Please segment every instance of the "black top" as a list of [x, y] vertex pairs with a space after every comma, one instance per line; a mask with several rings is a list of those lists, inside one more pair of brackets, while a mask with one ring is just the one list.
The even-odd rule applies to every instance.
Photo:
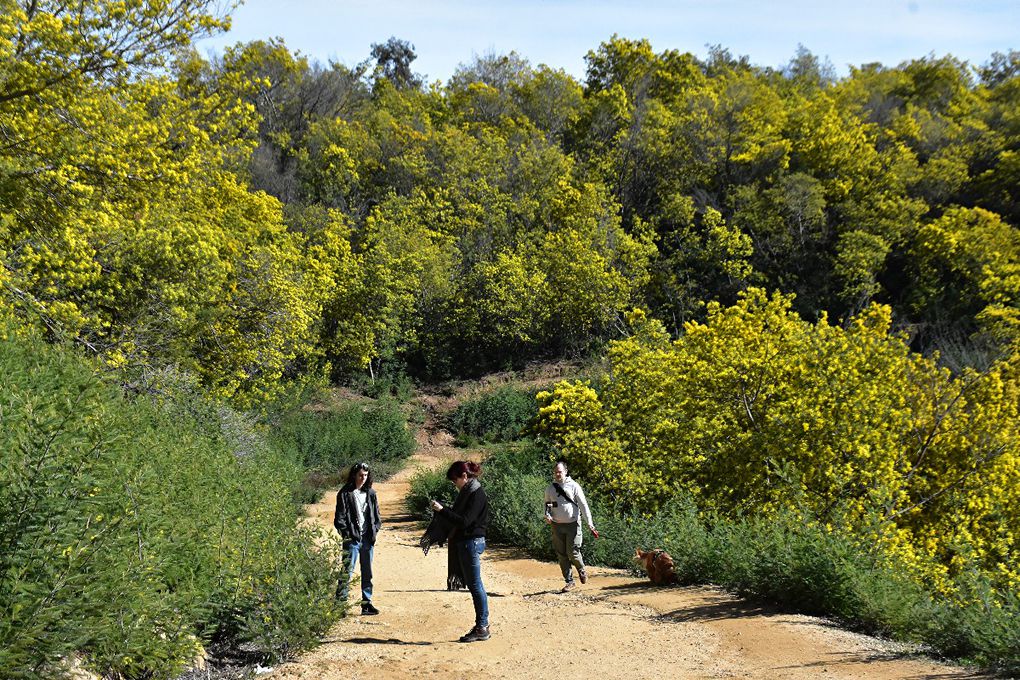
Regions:
[[490, 518], [489, 506], [487, 496], [484, 490], [476, 480], [472, 480], [461, 489], [452, 508], [445, 507], [439, 512], [455, 526], [450, 539], [454, 541], [468, 538], [485, 537]]
[[353, 485], [346, 485], [338, 492], [336, 509], [334, 519], [334, 526], [345, 542], [352, 542], [365, 543], [371, 545], [375, 543], [376, 537], [381, 527], [381, 517], [376, 493], [374, 489], [367, 489], [367, 499], [364, 537], [361, 531], [356, 502], [354, 495], [355, 490]]

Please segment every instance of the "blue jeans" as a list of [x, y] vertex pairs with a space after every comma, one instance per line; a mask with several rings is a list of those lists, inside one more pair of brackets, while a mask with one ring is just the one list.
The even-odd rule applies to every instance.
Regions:
[[362, 599], [365, 603], [371, 602], [372, 592], [372, 562], [374, 551], [374, 544], [367, 545], [356, 542], [344, 542], [346, 572], [341, 578], [338, 590], [338, 594], [341, 599], [346, 599], [349, 591], [349, 583], [354, 577], [356, 564], [360, 562], [361, 582], [360, 580]]
[[475, 625], [485, 627], [489, 626], [489, 616], [487, 598], [487, 594], [481, 579], [480, 558], [486, 547], [486, 539], [482, 537], [464, 539], [457, 541], [456, 548], [466, 585], [471, 594], [475, 613]]

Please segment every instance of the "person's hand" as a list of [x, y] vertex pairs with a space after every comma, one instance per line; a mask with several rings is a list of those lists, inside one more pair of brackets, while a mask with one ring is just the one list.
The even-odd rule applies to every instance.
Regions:
[[553, 523], [551, 517], [549, 516], [545, 516], [545, 518], [544, 518], [546, 523], [551, 525]]
[[442, 510], [443, 509], [443, 505], [437, 501], [436, 500], [432, 500], [431, 502], [431, 506], [433, 511], [438, 512]]
[[590, 527], [590, 530], [594, 538], [597, 539], [599, 538], [599, 534], [597, 530], [593, 527]]

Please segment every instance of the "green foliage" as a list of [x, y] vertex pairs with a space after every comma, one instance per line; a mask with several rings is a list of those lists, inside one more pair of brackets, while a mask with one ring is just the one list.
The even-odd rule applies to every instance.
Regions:
[[809, 523], [788, 512], [769, 518], [728, 520], [723, 518], [699, 519], [689, 505], [685, 523], [667, 537], [663, 544], [671, 554], [682, 583], [715, 583], [741, 595], [763, 599], [796, 611], [832, 617], [857, 630], [921, 643], [937, 655], [965, 659], [1002, 671], [1015, 671], [1020, 662], [1015, 645], [1020, 629], [1016, 622], [1018, 601], [1014, 595], [998, 591], [986, 580], [969, 576], [958, 579], [958, 589], [968, 594], [963, 601], [938, 597], [909, 577], [903, 567], [891, 564], [880, 552], [848, 535]]
[[345, 233], [335, 224], [311, 241], [284, 226], [280, 202], [264, 194], [252, 193], [232, 171], [253, 149], [256, 121], [253, 108], [244, 101], [255, 85], [235, 70], [210, 80], [203, 61], [187, 51], [190, 39], [226, 25], [206, 0], [170, 3], [85, 2], [71, 10], [61, 3], [10, 3], [0, 27], [0, 52], [10, 54], [0, 75], [0, 113], [8, 141], [0, 152], [0, 213], [19, 216], [0, 227], [0, 252], [4, 274], [3, 300], [56, 339], [74, 341], [116, 366], [179, 366], [200, 376], [207, 387], [245, 407], [270, 397], [299, 359], [315, 358], [316, 327], [327, 292], [344, 285]]
[[76, 651], [104, 675], [171, 677], [191, 657], [198, 643], [248, 644], [268, 658], [281, 658], [311, 646], [343, 611], [332, 598], [339, 567], [337, 546], [317, 546], [310, 533], [296, 532], [289, 487], [299, 471], [262, 443], [241, 420], [228, 418], [229, 411], [205, 405], [194, 393], [165, 394], [159, 404], [142, 397], [130, 402], [79, 360], [3, 323], [0, 339], [0, 361], [5, 379], [0, 395], [4, 455], [0, 462], [0, 605], [8, 614], [0, 624], [0, 674], [9, 677], [59, 676], [58, 661]]
[[946, 212], [940, 219], [925, 225], [913, 236], [911, 265], [917, 284], [910, 302], [921, 318], [941, 323], [942, 328], [956, 324], [970, 331], [975, 321], [985, 318], [992, 309], [1016, 311], [1020, 308], [1020, 235], [1014, 227], [1001, 221], [998, 215], [979, 208], [971, 209], [956, 208]]
[[889, 253], [889, 244], [880, 236], [860, 231], [851, 231], [843, 234], [840, 238], [834, 269], [834, 273], [843, 284], [843, 289], [840, 296], [850, 310], [857, 312], [863, 309], [880, 290], [877, 278]]
[[890, 68], [869, 64], [838, 80], [802, 47], [784, 71], [756, 67], [718, 47], [706, 59], [615, 36], [588, 53], [585, 84], [514, 54], [480, 56], [443, 85], [423, 90], [410, 70], [414, 49], [396, 38], [372, 48], [377, 69], [314, 65], [278, 40], [237, 45], [209, 63], [188, 50], [193, 37], [221, 29], [227, 21], [205, 0], [125, 8], [94, 0], [73, 13], [59, 3], [12, 4], [0, 28], [0, 52], [12, 58], [0, 78], [0, 108], [9, 140], [0, 157], [0, 242], [6, 303], [32, 315], [54, 337], [75, 340], [115, 364], [178, 365], [201, 376], [206, 386], [244, 406], [264, 401], [295, 373], [328, 371], [339, 380], [395, 359], [418, 376], [468, 375], [554, 353], [585, 351], [618, 334], [621, 311], [641, 304], [676, 333], [712, 299], [731, 304], [749, 284], [796, 294], [799, 313], [846, 318], [874, 300], [891, 303], [903, 322], [924, 324], [918, 340], [927, 347], [980, 330], [999, 347], [1017, 328], [1016, 250], [1003, 235], [1016, 218], [1019, 81], [1010, 55], [998, 55], [976, 81], [972, 67], [951, 57], [925, 57]]
[[611, 378], [599, 393], [583, 383], [562, 383], [553, 391], [540, 394], [539, 430], [552, 438], [582, 478], [640, 511], [653, 512], [678, 494], [690, 493], [705, 510], [767, 517], [786, 509], [869, 538], [918, 568], [915, 575], [951, 589], [946, 577], [973, 565], [1013, 589], [1020, 564], [1014, 547], [1020, 519], [1015, 515], [1020, 435], [1016, 427], [1017, 363], [1011, 356], [982, 372], [967, 370], [955, 377], [931, 360], [909, 352], [902, 339], [888, 335], [888, 310], [872, 306], [846, 329], [804, 322], [790, 310], [790, 300], [751, 289], [733, 308], [710, 304], [707, 324], [688, 323], [685, 336], [671, 343], [659, 324], [634, 313], [635, 335], [610, 347]]
[[997, 589], [986, 579], [968, 574], [957, 579], [957, 590], [967, 594], [963, 599], [941, 598], [909, 577], [903, 565], [891, 564], [874, 545], [864, 545], [857, 538], [810, 523], [789, 512], [771, 518], [699, 519], [691, 504], [686, 512], [686, 521], [667, 536], [663, 544], [672, 556], [682, 583], [715, 583], [744, 596], [764, 599], [795, 611], [832, 617], [854, 629], [920, 643], [939, 656], [964, 659], [999, 671], [1014, 672], [1020, 665], [1015, 645], [1020, 629], [1016, 622], [1019, 603], [1015, 595]]
[[395, 399], [398, 403], [405, 404], [411, 399], [414, 393], [414, 383], [412, 378], [405, 372], [401, 370], [386, 370], [374, 377], [363, 375], [352, 381], [352, 387], [360, 393], [374, 399]]
[[279, 449], [305, 469], [328, 473], [338, 473], [342, 478], [351, 466], [359, 462], [381, 463], [384, 467], [376, 473], [385, 476], [399, 467], [414, 450], [414, 439], [407, 426], [406, 418], [398, 403], [384, 400], [372, 403], [355, 402], [337, 410], [322, 411], [300, 409], [285, 415], [273, 430], [272, 440]]
[[[531, 441], [500, 444], [484, 461], [481, 480], [489, 496], [491, 517], [488, 535], [491, 540], [527, 547], [532, 554], [548, 559], [552, 556], [552, 547], [545, 539], [549, 535], [544, 520], [543, 494], [548, 476], [544, 469], [551, 468], [548, 449]], [[456, 489], [445, 477], [446, 470], [444, 466], [434, 470], [424, 470], [412, 477], [406, 501], [408, 512], [425, 520], [431, 518], [430, 499], [451, 501], [456, 498]]]
[[[269, 659], [289, 659], [318, 645], [336, 620], [346, 612], [347, 604], [336, 601], [335, 590], [341, 571], [342, 558], [339, 544], [331, 537], [326, 542], [326, 548], [320, 547], [324, 537], [316, 529], [280, 527], [276, 530], [292, 532], [282, 540], [271, 532], [262, 532], [254, 545], [274, 553], [271, 559], [257, 558], [257, 577], [248, 580], [247, 586], [235, 594], [234, 600], [214, 613], [214, 639], [234, 644], [243, 641], [265, 653]], [[230, 625], [236, 621], [237, 631], [230, 630]]]
[[462, 441], [473, 439], [488, 442], [510, 441], [521, 438], [525, 429], [537, 414], [537, 405], [535, 401], [536, 390], [527, 390], [512, 386], [504, 386], [459, 403], [457, 410], [450, 417], [449, 428]]
[[456, 490], [446, 478], [446, 467], [441, 467], [432, 470], [423, 469], [414, 474], [409, 483], [409, 490], [405, 498], [405, 504], [409, 512], [423, 519], [431, 517], [430, 500], [438, 500], [446, 505], [448, 500], [451, 505], [456, 496]]
[[[534, 90], [550, 90], [564, 106], [577, 105], [578, 90], [567, 87], [562, 76], [509, 59], [481, 61], [454, 78], [445, 97], [378, 83], [375, 100], [346, 116], [314, 120], [295, 153], [304, 200], [332, 207], [352, 217], [354, 253], [363, 263], [361, 280], [328, 305], [326, 337], [344, 338], [343, 319], [357, 320], [358, 338], [366, 337], [381, 360], [403, 359], [417, 373], [443, 376], [500, 367], [550, 348], [583, 347], [607, 334], [618, 312], [640, 291], [654, 246], [648, 240], [620, 229], [614, 201], [602, 185], [577, 172], [569, 155], [555, 143], [573, 114], [534, 100]], [[536, 123], [524, 117], [524, 111], [534, 112]]]
[[551, 543], [547, 540], [549, 531], [544, 521], [544, 491], [549, 482], [551, 452], [543, 445], [530, 440], [499, 445], [486, 459], [483, 466], [483, 482], [489, 495], [491, 518], [488, 534], [493, 540], [527, 546], [536, 557], [551, 559], [553, 555]]
[[[543, 492], [551, 482], [554, 453], [545, 443], [527, 439], [494, 446], [483, 463], [482, 481], [489, 495], [492, 517], [488, 534], [493, 540], [523, 547], [535, 557], [548, 560], [555, 559], [548, 528], [544, 520]], [[680, 511], [665, 511], [653, 517], [636, 514], [619, 514], [597, 494], [589, 499], [596, 525], [600, 528], [601, 539], [585, 541], [585, 556], [591, 563], [619, 567], [631, 567], [635, 545], [662, 545], [668, 536], [680, 527]], [[430, 499], [455, 498], [456, 491], [445, 477], [445, 468], [418, 473], [411, 481], [411, 488], [407, 498], [408, 512], [423, 518], [429, 518], [428, 503]]]

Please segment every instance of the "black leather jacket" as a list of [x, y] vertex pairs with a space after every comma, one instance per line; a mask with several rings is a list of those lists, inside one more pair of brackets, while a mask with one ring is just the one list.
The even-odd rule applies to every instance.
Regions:
[[355, 542], [373, 545], [381, 527], [381, 517], [376, 493], [374, 489], [367, 489], [367, 499], [365, 529], [363, 537], [360, 526], [361, 522], [357, 514], [357, 506], [354, 496], [355, 488], [351, 485], [345, 485], [338, 493], [334, 522], [334, 526], [345, 542]]

